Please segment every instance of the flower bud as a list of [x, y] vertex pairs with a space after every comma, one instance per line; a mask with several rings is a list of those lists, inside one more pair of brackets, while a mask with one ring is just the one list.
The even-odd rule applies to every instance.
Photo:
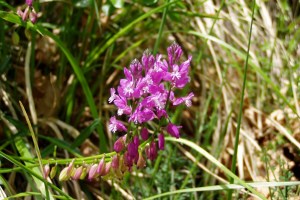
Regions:
[[171, 123], [169, 123], [166, 128], [168, 133], [172, 136], [178, 139], [180, 136], [178, 127], [179, 128], [181, 128], [181, 126], [177, 126]]
[[135, 145], [138, 150], [139, 142], [139, 137], [138, 136], [134, 136], [133, 141], [133, 142]]
[[147, 146], [145, 149], [146, 154], [148, 158], [148, 159], [152, 161], [156, 159], [157, 155], [156, 143], [155, 142], [151, 142], [150, 146]]
[[47, 179], [48, 176], [50, 172], [50, 168], [49, 164], [47, 164], [45, 165], [43, 170], [44, 174], [43, 174], [45, 179]]
[[163, 134], [161, 132], [158, 136], [158, 147], [160, 150], [164, 150], [165, 143], [165, 139]]
[[103, 156], [101, 160], [99, 162], [96, 173], [100, 175], [101, 177], [104, 173], [105, 169], [105, 156]]
[[120, 166], [119, 167], [121, 172], [123, 172], [123, 173], [127, 171], [128, 169], [127, 165], [125, 165], [125, 160], [124, 162], [125, 155], [121, 155], [123, 156], [120, 156], [119, 163]]
[[149, 68], [153, 67], [154, 63], [155, 63], [155, 59], [153, 55], [151, 55], [151, 53], [148, 49], [144, 51], [142, 58], [142, 64], [144, 67], [144, 69], [147, 73], [149, 69]]
[[[114, 144], [114, 150], [118, 153], [122, 151], [124, 149], [125, 145], [124, 137], [120, 137]], [[125, 138], [126, 140], [126, 137]]]
[[128, 153], [129, 152], [125, 152], [123, 156], [124, 161], [124, 165], [126, 166], [130, 169], [133, 165], [133, 159], [131, 157]]
[[111, 162], [107, 162], [109, 163], [106, 163], [104, 172], [103, 176], [107, 175], [110, 171], [111, 167]]
[[70, 164], [69, 164], [67, 173], [71, 175], [74, 169], [74, 163], [75, 159], [73, 159]]
[[33, 3], [33, 0], [26, 0], [26, 4], [31, 7]]
[[98, 164], [94, 164], [90, 167], [88, 175], [88, 180], [90, 181], [98, 176], [99, 175], [95, 172], [97, 172]]
[[72, 175], [72, 179], [75, 180], [81, 179], [79, 178], [81, 177], [83, 170], [83, 166], [78, 167], [80, 168], [75, 169], [74, 175]]
[[142, 128], [141, 133], [140, 132], [141, 137], [144, 141], [147, 140], [149, 136], [149, 132], [148, 132], [147, 128]]
[[171, 66], [177, 62], [178, 62], [180, 58], [183, 53], [182, 49], [178, 44], [174, 43], [169, 47], [167, 49], [168, 55], [169, 65]]
[[72, 174], [68, 174], [68, 167], [65, 167], [61, 172], [59, 176], [59, 181], [65, 181], [69, 179], [71, 175]]
[[53, 167], [52, 168], [50, 172], [50, 177], [52, 180], [55, 176], [57, 171], [57, 164]]
[[138, 147], [137, 149], [138, 145], [137, 147], [136, 145], [133, 141], [129, 143], [127, 148], [128, 150], [128, 156], [130, 156], [133, 160], [138, 154]]
[[73, 173], [74, 169], [74, 158], [71, 163], [66, 167], [62, 170], [59, 176], [59, 181], [65, 181], [69, 179], [74, 172]]
[[146, 165], [146, 163], [144, 158], [141, 151], [139, 154], [139, 158], [137, 162], [137, 167], [140, 168], [144, 168]]
[[86, 177], [87, 173], [87, 169], [85, 166], [82, 171], [81, 175], [79, 179], [82, 180]]
[[119, 155], [115, 154], [117, 155], [114, 155], [113, 159], [112, 157], [111, 167], [116, 170], [119, 168]]

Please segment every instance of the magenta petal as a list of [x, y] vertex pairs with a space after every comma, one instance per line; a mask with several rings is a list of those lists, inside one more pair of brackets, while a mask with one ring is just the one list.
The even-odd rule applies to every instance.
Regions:
[[181, 96], [180, 98], [177, 98], [173, 103], [174, 106], [178, 105], [184, 102], [184, 100]]
[[115, 88], [111, 88], [110, 91], [111, 96], [109, 97], [108, 102], [111, 103], [116, 99], [116, 94], [115, 94], [116, 92]]

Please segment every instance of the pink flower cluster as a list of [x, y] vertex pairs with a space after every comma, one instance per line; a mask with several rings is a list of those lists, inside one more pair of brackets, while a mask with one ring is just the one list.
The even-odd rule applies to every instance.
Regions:
[[36, 12], [32, 5], [33, 4], [33, 0], [26, 0], [27, 7], [25, 8], [24, 13], [20, 8], [17, 10], [17, 14], [21, 17], [23, 21], [25, 21], [29, 19], [32, 23], [36, 23], [38, 17]]
[[[114, 150], [118, 153], [123, 153], [124, 161], [129, 169], [135, 164], [139, 167], [143, 167], [141, 163], [145, 164], [141, 150], [139, 151], [140, 139], [144, 141], [148, 140], [150, 143], [145, 148], [146, 157], [150, 160], [154, 160], [157, 156], [157, 145], [160, 150], [164, 150], [164, 133], [166, 132], [172, 136], [178, 138], [180, 137], [179, 129], [182, 128], [170, 122], [168, 111], [169, 106], [177, 106], [184, 103], [187, 107], [191, 106], [191, 99], [195, 94], [191, 93], [183, 97], [176, 97], [174, 91], [185, 87], [190, 80], [189, 73], [189, 68], [192, 57], [190, 55], [187, 60], [181, 62], [181, 58], [183, 53], [182, 48], [176, 42], [167, 48], [168, 55], [168, 59], [163, 59], [161, 54], [154, 56], [146, 49], [140, 61], [136, 59], [133, 60], [128, 68], [124, 68], [125, 79], [121, 79], [118, 87], [110, 89], [111, 97], [108, 99], [109, 103], [114, 103], [117, 108], [117, 115], [127, 119], [126, 124], [119, 120], [114, 116], [110, 118], [109, 130], [114, 133], [118, 131], [127, 133], [116, 141], [114, 145]], [[159, 121], [162, 126], [157, 128], [150, 138], [150, 132], [147, 127], [147, 123], [154, 120]], [[154, 139], [158, 138], [156, 143]]]
[[[142, 57], [141, 62], [136, 59], [132, 61], [128, 69], [124, 68], [125, 78], [120, 80], [120, 83], [117, 89], [111, 88], [111, 95], [108, 101], [115, 104], [118, 109], [117, 115], [127, 120], [126, 124], [114, 116], [110, 118], [109, 129], [112, 133], [119, 132], [127, 132], [123, 136], [119, 137], [114, 144], [114, 149], [116, 153], [111, 158], [104, 155], [100, 161], [90, 164], [85, 164], [78, 166], [74, 166], [74, 160], [60, 172], [59, 179], [60, 181], [85, 179], [92, 180], [100, 177], [105, 179], [116, 178], [122, 178], [124, 172], [129, 171], [134, 165], [138, 168], [142, 168], [147, 164], [143, 154], [151, 161], [155, 160], [158, 154], [158, 150], [163, 150], [165, 147], [165, 133], [177, 138], [181, 137], [179, 131], [181, 127], [171, 123], [168, 113], [171, 107], [175, 107], [181, 104], [191, 107], [191, 100], [194, 94], [190, 92], [187, 96], [181, 97], [176, 97], [175, 92], [176, 89], [182, 89], [190, 80], [188, 73], [191, 60], [191, 56], [185, 61], [181, 62], [182, 50], [180, 46], [174, 43], [167, 49], [168, 55], [167, 61], [159, 54], [155, 57], [146, 50]], [[57, 164], [51, 168], [48, 163], [44, 168], [44, 177], [54, 178], [57, 170]], [[158, 125], [154, 130], [150, 130], [148, 122], [155, 121]]]

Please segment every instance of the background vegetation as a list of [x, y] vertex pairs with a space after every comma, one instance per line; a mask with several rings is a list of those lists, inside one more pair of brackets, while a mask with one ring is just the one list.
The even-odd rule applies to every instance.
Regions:
[[[261, 1], [211, 1], [137, 0], [133, 1], [115, 0], [35, 0], [33, 5], [38, 14], [38, 23], [23, 22], [16, 12], [18, 7], [25, 8], [25, 1], [0, 1], [0, 163], [0, 185], [7, 196], [13, 198], [39, 199], [48, 198], [100, 199], [140, 199], [144, 198], [203, 199], [250, 198], [291, 199], [299, 196], [299, 182], [294, 182], [299, 178], [300, 159], [299, 155], [300, 121], [299, 93], [300, 77], [299, 59], [300, 53], [299, 0]], [[195, 93], [192, 108], [178, 108], [171, 117], [174, 123], [182, 125], [181, 140], [168, 139], [165, 150], [160, 152], [156, 162], [148, 162], [146, 168], [128, 173], [120, 180], [74, 181], [58, 182], [58, 175], [47, 184], [38, 166], [50, 163], [51, 168], [57, 163], [60, 169], [76, 158], [77, 165], [81, 162], [92, 163], [100, 153], [111, 152], [113, 143], [117, 137], [108, 131], [108, 120], [116, 111], [113, 105], [108, 104], [109, 88], [116, 86], [123, 75], [122, 70], [135, 58], [140, 59], [145, 49], [166, 55], [166, 48], [175, 41], [183, 47], [185, 57], [193, 55], [190, 86], [181, 93], [185, 94], [191, 90]], [[19, 100], [23, 104], [29, 118], [27, 122]], [[244, 189], [237, 185], [227, 185], [234, 182], [249, 189]]]

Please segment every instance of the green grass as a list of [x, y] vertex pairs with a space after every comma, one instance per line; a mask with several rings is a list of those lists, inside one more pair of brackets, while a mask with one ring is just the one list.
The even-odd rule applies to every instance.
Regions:
[[[299, 196], [298, 170], [300, 145], [298, 141], [300, 122], [299, 89], [300, 85], [299, 56], [300, 31], [296, 28], [299, 22], [299, 2], [281, 1], [276, 2], [214, 1], [139, 0], [131, 1], [118, 0], [34, 1], [34, 7], [39, 13], [38, 23], [24, 22], [16, 13], [18, 6], [25, 9], [25, 2], [0, 0], [0, 184], [8, 199], [31, 197], [35, 199], [94, 199], [98, 197], [109, 199], [245, 199], [254, 196], [260, 199], [288, 199]], [[195, 95], [190, 108], [182, 106], [175, 108], [170, 116], [172, 122], [182, 126], [180, 139], [166, 138], [166, 147], [153, 162], [148, 161], [145, 169], [133, 168], [131, 173], [125, 173], [121, 179], [97, 179], [91, 183], [86, 180], [58, 182], [59, 173], [50, 181], [43, 178], [43, 166], [47, 164], [53, 167], [57, 164], [60, 171], [74, 159], [75, 167], [97, 163], [104, 156], [107, 163], [114, 157], [113, 144], [119, 135], [113, 134], [107, 129], [110, 117], [116, 113], [116, 108], [108, 102], [111, 87], [116, 87], [123, 76], [123, 68], [128, 66], [133, 59], [140, 59], [145, 49], [167, 55], [166, 48], [175, 41], [182, 46], [185, 59], [189, 55], [193, 56], [188, 87], [177, 92], [183, 95], [193, 91]], [[162, 124], [151, 123], [146, 125], [154, 130]], [[145, 148], [148, 139], [140, 148]]]

